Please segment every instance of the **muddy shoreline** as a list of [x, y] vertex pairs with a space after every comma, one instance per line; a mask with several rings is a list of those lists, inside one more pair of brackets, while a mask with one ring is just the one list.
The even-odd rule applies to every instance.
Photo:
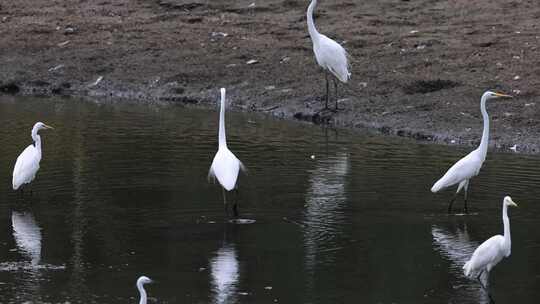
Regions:
[[503, 150], [515, 145], [519, 153], [538, 153], [540, 149], [540, 126], [538, 98], [540, 94], [540, 32], [538, 22], [540, 7], [533, 1], [403, 1], [399, 0], [339, 1], [320, 1], [316, 16], [318, 30], [343, 44], [352, 57], [352, 78], [349, 84], [340, 87], [340, 112], [319, 112], [324, 94], [324, 76], [315, 62], [305, 23], [306, 1], [270, 0], [263, 3], [244, 1], [121, 0], [58, 3], [44, 0], [23, 0], [0, 4], [0, 95], [77, 96], [105, 99], [215, 106], [219, 87], [226, 87], [234, 110], [266, 113], [280, 118], [301, 120], [347, 128], [367, 128], [382, 133], [440, 143], [473, 146], [480, 142], [482, 123], [479, 104], [480, 95], [487, 89], [499, 90], [517, 96], [512, 100], [491, 101], [488, 105], [491, 121], [491, 147]]

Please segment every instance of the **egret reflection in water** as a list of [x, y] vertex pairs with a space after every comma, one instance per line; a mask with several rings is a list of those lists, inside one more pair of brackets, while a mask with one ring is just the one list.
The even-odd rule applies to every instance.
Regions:
[[[451, 262], [450, 269], [451, 273], [460, 279], [458, 285], [453, 288], [456, 293], [450, 296], [458, 302], [464, 299], [470, 299], [475, 303], [489, 303], [489, 298], [486, 292], [478, 285], [472, 285], [464, 275], [462, 267], [468, 260], [476, 248], [479, 244], [475, 241], [471, 241], [468, 233], [466, 223], [461, 228], [457, 226], [454, 232], [435, 225], [432, 226], [432, 234], [435, 250]], [[486, 277], [482, 276], [482, 282], [487, 282]]]
[[[500, 192], [519, 192], [522, 200], [534, 201], [538, 195], [540, 157], [494, 153], [482, 187], [478, 187], [478, 204], [487, 207], [486, 212], [466, 217], [449, 217], [442, 215], [425, 188], [434, 177], [425, 175], [461, 154], [462, 150], [433, 145], [416, 145], [403, 140], [344, 133], [328, 139], [327, 150], [319, 129], [233, 112], [229, 121], [248, 150], [242, 151], [245, 163], [255, 163], [246, 191], [254, 198], [250, 204], [257, 215], [257, 225], [226, 225], [229, 239], [224, 244], [222, 224], [196, 223], [200, 216], [216, 218], [216, 209], [203, 207], [214, 197], [207, 183], [191, 183], [194, 178], [203, 180], [215, 139], [216, 112], [187, 107], [164, 107], [158, 112], [145, 106], [56, 100], [52, 98], [43, 100], [27, 99], [7, 105], [0, 100], [0, 118], [11, 127], [0, 130], [0, 137], [9, 139], [26, 130], [16, 120], [41, 115], [45, 121], [56, 121], [60, 134], [50, 139], [49, 155], [40, 188], [48, 189], [31, 204], [42, 235], [41, 259], [35, 272], [42, 276], [36, 282], [29, 270], [17, 267], [30, 264], [31, 258], [18, 247], [13, 236], [11, 215], [13, 207], [23, 211], [8, 183], [0, 192], [0, 219], [4, 226], [0, 247], [5, 265], [11, 264], [13, 270], [0, 270], [0, 303], [7, 303], [138, 303], [134, 281], [143, 271], [161, 281], [150, 295], [159, 303], [273, 303], [274, 298], [281, 303], [484, 303], [481, 286], [465, 278], [457, 262], [452, 262], [452, 250], [436, 243], [431, 233], [434, 224], [450, 243], [465, 231], [464, 221], [473, 241], [483, 242], [484, 238], [474, 236], [471, 225], [493, 223], [487, 231], [501, 230], [499, 220], [493, 221], [490, 202]], [[533, 266], [539, 262], [539, 238], [534, 232], [540, 205], [532, 203], [515, 220], [516, 258], [502, 265], [505, 275], [498, 275], [492, 285], [499, 302], [533, 303], [540, 297], [537, 274]], [[1, 146], [0, 167], [9, 174], [18, 149]], [[66, 265], [65, 270], [51, 271], [49, 262]], [[414, 250], [408, 255], [396, 255], [396, 248]], [[65, 112], [55, 114], [54, 109], [61, 101]], [[246, 127], [246, 119], [256, 122]], [[202, 265], [206, 270], [197, 272]]]
[[216, 251], [216, 256], [211, 261], [211, 268], [212, 282], [214, 289], [214, 303], [234, 303], [235, 299], [237, 283], [239, 279], [239, 265], [236, 252], [234, 245], [226, 242], [224, 242], [223, 246]]
[[41, 257], [41, 246], [42, 236], [40, 227], [37, 224], [32, 214], [28, 212], [24, 212], [12, 211], [12, 220], [13, 236], [18, 249], [23, 255], [30, 259], [31, 266], [36, 266], [39, 264]]
[[[316, 168], [312, 170], [309, 180], [309, 186], [306, 196], [306, 208], [304, 214], [304, 232], [305, 260], [306, 269], [311, 273], [309, 286], [313, 287], [313, 278], [315, 269], [319, 263], [331, 263], [335, 261], [335, 255], [332, 253], [340, 248], [336, 247], [341, 242], [337, 239], [341, 234], [342, 224], [345, 218], [344, 207], [347, 198], [346, 193], [345, 185], [350, 166], [349, 155], [344, 152], [340, 152], [335, 156], [319, 160], [317, 160]], [[319, 260], [324, 257], [324, 261]]]
[[2, 267], [3, 270], [17, 271], [15, 275], [19, 288], [17, 292], [17, 297], [20, 301], [37, 302], [41, 301], [40, 291], [40, 283], [42, 276], [40, 267], [42, 244], [42, 236], [41, 229], [38, 225], [33, 215], [28, 211], [12, 211], [11, 219], [13, 232], [13, 237], [18, 251], [25, 259], [29, 259], [29, 261], [14, 263], [9, 262], [2, 264], [8, 267]]

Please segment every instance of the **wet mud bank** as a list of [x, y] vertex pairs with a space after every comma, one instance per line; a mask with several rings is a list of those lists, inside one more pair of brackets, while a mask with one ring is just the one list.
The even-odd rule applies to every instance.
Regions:
[[535, 1], [403, 1], [399, 0], [337, 1], [319, 1], [315, 21], [319, 31], [341, 43], [351, 55], [351, 82], [339, 87], [339, 112], [321, 111], [325, 93], [324, 76], [315, 62], [305, 22], [306, 1], [271, 0], [261, 3], [249, 1], [114, 0], [77, 3], [21, 0], [0, 4], [0, 95], [83, 96], [91, 98], [215, 106], [219, 87], [227, 87], [229, 100], [235, 110], [267, 113], [279, 118], [305, 121], [339, 127], [370, 129], [382, 133], [447, 144], [473, 146], [479, 143], [482, 130], [480, 96], [487, 88], [515, 95], [513, 100], [492, 100], [487, 106], [491, 119], [491, 148], [506, 150], [515, 145], [519, 153], [538, 153], [540, 149], [540, 32], [537, 20], [540, 16], [540, 8]]

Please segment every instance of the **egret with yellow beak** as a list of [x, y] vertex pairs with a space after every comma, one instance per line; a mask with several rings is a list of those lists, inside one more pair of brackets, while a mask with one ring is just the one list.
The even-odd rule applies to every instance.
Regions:
[[14, 190], [19, 189], [22, 185], [27, 184], [33, 181], [40, 167], [39, 166], [42, 155], [41, 142], [41, 138], [38, 134], [38, 131], [42, 129], [52, 129], [54, 128], [41, 122], [37, 122], [33, 127], [31, 132], [31, 136], [34, 142], [34, 143], [28, 146], [17, 158], [13, 172], [12, 185]]
[[[506, 196], [503, 201], [503, 211], [502, 215], [504, 230], [504, 235], [496, 235], [490, 238], [477, 247], [469, 261], [463, 266], [464, 274], [468, 277], [472, 278], [476, 277], [483, 289], [485, 289], [492, 303], [493, 302], [487, 286], [490, 271], [505, 257], [509, 257], [511, 253], [511, 247], [510, 224], [507, 211], [508, 206], [517, 207], [517, 204], [512, 200], [510, 196]], [[486, 284], [484, 285], [481, 280], [481, 276], [485, 273], [486, 275]]]
[[448, 213], [451, 213], [452, 209], [452, 205], [461, 189], [464, 189], [464, 212], [467, 213], [467, 193], [470, 179], [478, 175], [487, 154], [489, 135], [489, 117], [486, 108], [486, 101], [490, 99], [502, 97], [507, 98], [512, 98], [512, 96], [490, 91], [486, 91], [482, 96], [480, 106], [484, 124], [482, 137], [479, 147], [461, 159], [456, 163], [445, 173], [443, 177], [436, 182], [431, 189], [434, 194], [445, 188], [458, 184], [458, 187], [456, 193], [449, 203], [448, 209]]

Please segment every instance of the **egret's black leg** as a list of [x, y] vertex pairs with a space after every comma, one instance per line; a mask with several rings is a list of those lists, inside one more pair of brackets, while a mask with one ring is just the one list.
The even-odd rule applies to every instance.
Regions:
[[238, 207], [239, 194], [239, 190], [237, 189], [235, 189], [236, 200], [235, 201], [233, 207], [233, 214], [236, 219], [239, 216]]
[[469, 210], [467, 208], [467, 194], [469, 191], [469, 182], [471, 181], [467, 181], [463, 190], [465, 190], [463, 206], [463, 212], [466, 214], [470, 213], [469, 212]]
[[484, 285], [481, 279], [481, 277], [484, 272], [485, 271], [481, 271], [477, 277], [477, 279], [482, 288], [487, 294], [490, 300], [490, 303], [494, 304], [495, 302], [492, 297], [490, 292], [488, 286], [485, 286], [490, 284], [488, 284]]
[[224, 204], [225, 212], [227, 216], [229, 216], [229, 212], [228, 207], [226, 200], [226, 192], [224, 188], [222, 188], [222, 192]]
[[476, 279], [477, 279], [483, 289], [485, 289], [485, 287], [482, 282], [481, 279], [481, 275], [482, 275], [484, 271], [482, 270], [478, 275]]
[[335, 91], [335, 111], [338, 111], [338, 84], [336, 80], [337, 79], [333, 79]]
[[464, 194], [464, 213], [467, 214], [468, 214], [467, 202], [468, 194], [467, 196], [468, 192], [467, 189], [465, 189]]
[[329, 93], [329, 87], [328, 76], [328, 72], [325, 71], [326, 88], [326, 96], [325, 109], [328, 109]]
[[451, 214], [452, 210], [452, 206], [458, 195], [458, 193], [456, 193], [450, 201], [449, 203], [448, 210], [448, 214]]

